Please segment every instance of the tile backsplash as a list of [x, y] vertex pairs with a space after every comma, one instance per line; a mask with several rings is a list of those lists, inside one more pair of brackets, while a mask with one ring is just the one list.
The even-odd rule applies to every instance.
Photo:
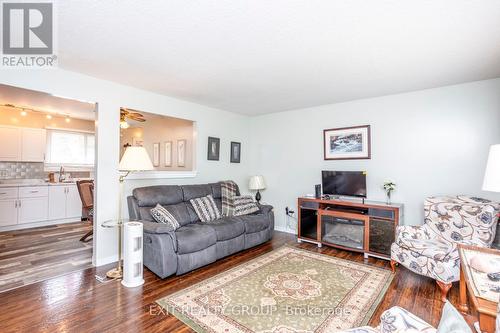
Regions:
[[[48, 178], [48, 172], [44, 172], [44, 163], [24, 162], [0, 162], [0, 179], [44, 179]], [[73, 171], [69, 172], [65, 172], [67, 177], [78, 178], [86, 178], [93, 177], [93, 173], [86, 171]], [[58, 173], [56, 171], [56, 178], [58, 177]]]
[[0, 179], [42, 179], [46, 177], [44, 170], [44, 163], [16, 162], [0, 162]]

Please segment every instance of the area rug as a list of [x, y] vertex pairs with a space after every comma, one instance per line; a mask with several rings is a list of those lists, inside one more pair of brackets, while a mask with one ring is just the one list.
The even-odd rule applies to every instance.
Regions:
[[260, 332], [264, 333], [319, 332], [329, 332], [361, 326], [367, 323], [381, 300], [393, 278], [393, 274], [388, 270], [295, 248], [287, 245], [220, 274], [157, 301], [159, 305], [198, 332]]

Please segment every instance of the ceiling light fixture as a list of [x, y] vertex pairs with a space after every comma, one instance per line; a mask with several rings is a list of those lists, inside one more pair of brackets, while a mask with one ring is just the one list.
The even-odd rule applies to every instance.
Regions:
[[51, 118], [52, 120], [52, 115], [48, 114], [47, 113], [46, 118], [50, 120]]
[[123, 120], [121, 121], [120, 122], [120, 128], [123, 129], [127, 129], [131, 126], [124, 120]]
[[71, 122], [71, 119], [68, 114], [67, 116], [66, 114], [65, 121], [67, 123]]
[[27, 116], [27, 112], [23, 109], [22, 110], [20, 113], [20, 115], [24, 117]]

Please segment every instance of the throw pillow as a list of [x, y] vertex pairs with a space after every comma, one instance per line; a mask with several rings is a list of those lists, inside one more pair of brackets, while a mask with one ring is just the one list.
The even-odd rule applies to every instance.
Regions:
[[175, 219], [175, 218], [167, 209], [163, 207], [159, 204], [158, 203], [155, 207], [150, 210], [150, 212], [152, 216], [156, 222], [165, 224], [169, 226], [171, 230], [172, 231], [173, 231], [177, 230], [180, 226], [179, 222]]
[[257, 205], [254, 201], [252, 196], [248, 195], [249, 196], [237, 196], [233, 197], [234, 215], [235, 216], [239, 216], [251, 214], [256, 212], [259, 211], [259, 207]]
[[436, 333], [472, 333], [472, 331], [462, 316], [448, 300], [444, 305], [440, 322], [437, 329]]
[[203, 222], [208, 222], [216, 220], [221, 219], [221, 214], [213, 199], [212, 195], [207, 195], [209, 196], [199, 198], [191, 199], [190, 202], [199, 218]]

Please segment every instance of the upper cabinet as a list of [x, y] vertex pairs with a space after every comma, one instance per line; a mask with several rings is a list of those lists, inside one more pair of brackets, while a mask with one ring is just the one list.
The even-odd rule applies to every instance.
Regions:
[[0, 126], [0, 161], [11, 161], [34, 162], [43, 162], [45, 158], [46, 144], [46, 129], [13, 127], [5, 126]]
[[22, 161], [31, 162], [42, 162], [45, 160], [46, 144], [46, 129], [26, 128], [22, 128], [21, 159]]

